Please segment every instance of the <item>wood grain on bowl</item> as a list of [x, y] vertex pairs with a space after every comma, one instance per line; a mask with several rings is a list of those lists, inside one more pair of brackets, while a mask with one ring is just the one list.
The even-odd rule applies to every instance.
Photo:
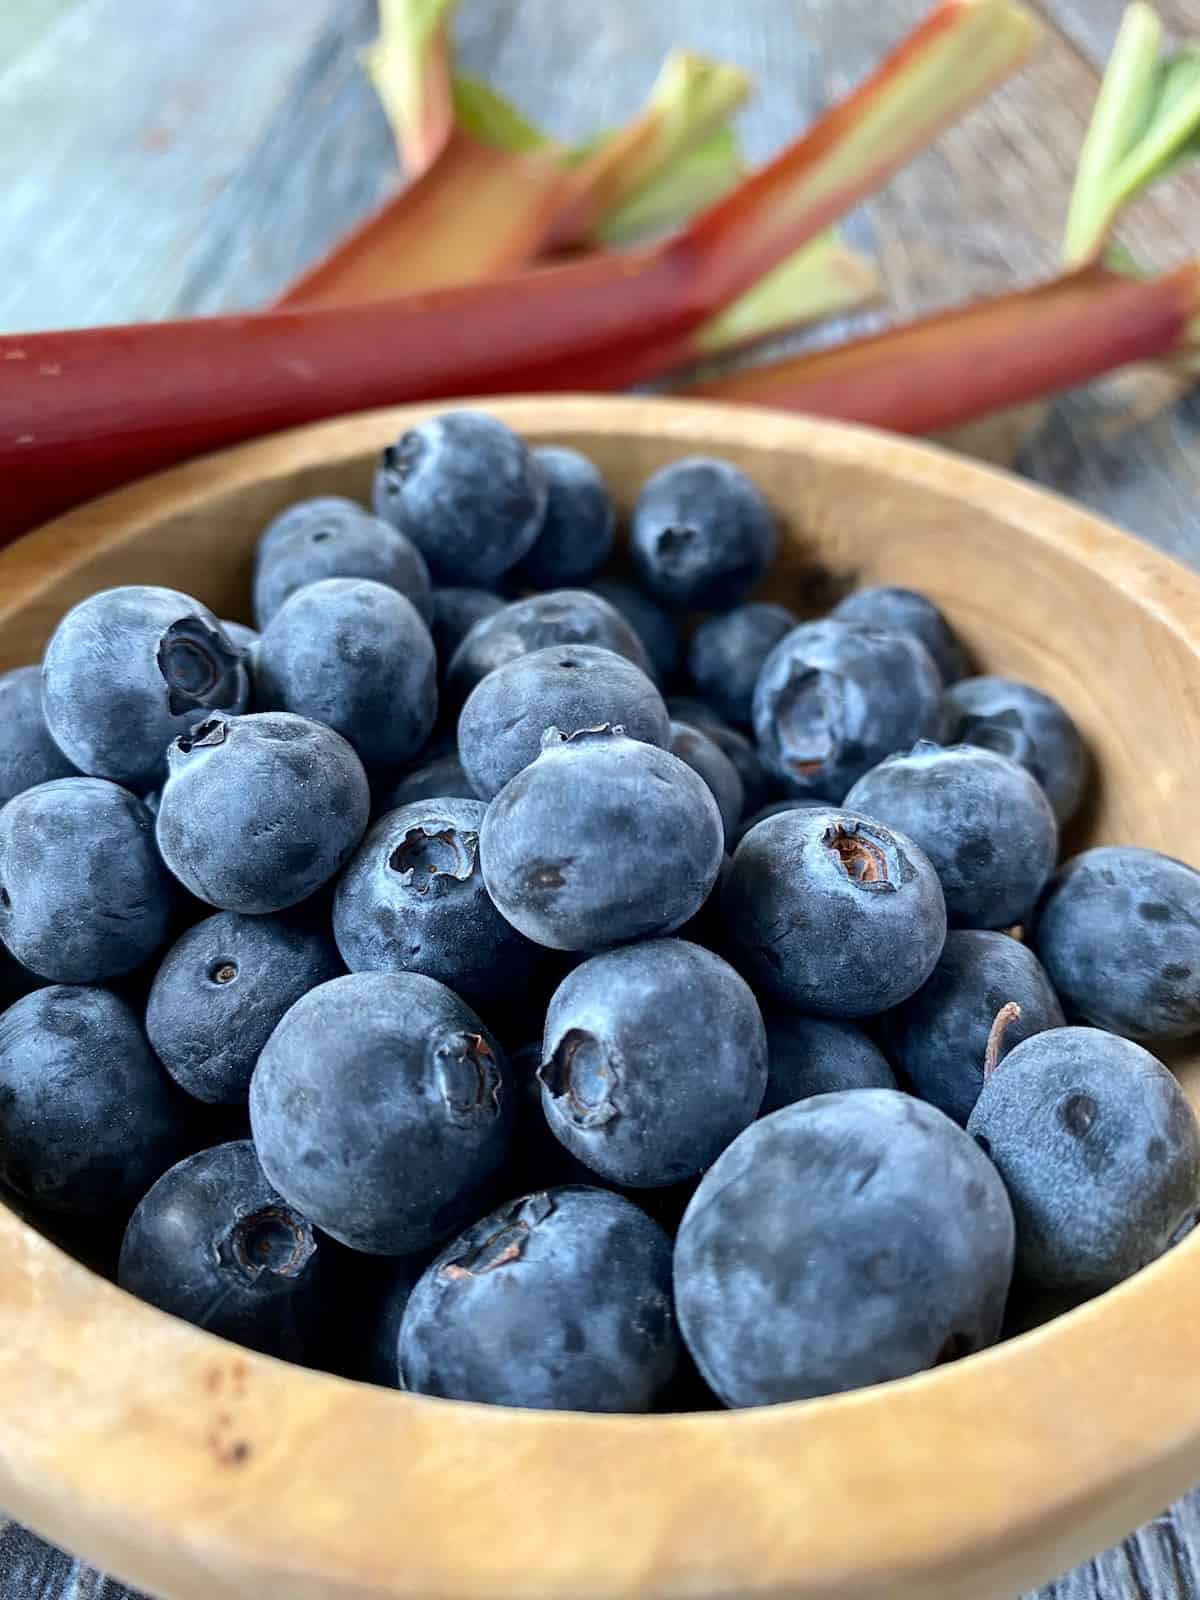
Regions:
[[[1200, 1477], [1200, 1372], [1192, 1342], [1200, 1295], [1200, 1239], [1195, 1235], [1146, 1272], [1054, 1323], [966, 1361], [874, 1390], [754, 1412], [631, 1418], [523, 1413], [416, 1398], [360, 1386], [251, 1355], [151, 1310], [89, 1274], [7, 1211], [0, 1209], [0, 1503], [36, 1529], [170, 1600], [712, 1600], [969, 1600], [1012, 1595], [1126, 1534]], [[1190, 798], [1200, 739], [1200, 579], [1067, 503], [931, 448], [803, 419], [654, 400], [553, 398], [488, 404], [534, 442], [568, 442], [594, 456], [626, 509], [647, 473], [687, 452], [721, 453], [745, 467], [770, 497], [787, 535], [771, 594], [804, 611], [845, 581], [903, 582], [925, 590], [946, 610], [981, 669], [1029, 679], [1064, 702], [1092, 744], [1102, 782], [1074, 843], [1132, 841], [1200, 861], [1200, 815]], [[34, 659], [64, 608], [98, 587], [154, 580], [192, 591], [225, 616], [244, 612], [252, 542], [270, 516], [291, 500], [319, 491], [366, 494], [373, 456], [421, 407], [328, 423], [197, 462], [74, 513], [0, 555], [0, 668]]]

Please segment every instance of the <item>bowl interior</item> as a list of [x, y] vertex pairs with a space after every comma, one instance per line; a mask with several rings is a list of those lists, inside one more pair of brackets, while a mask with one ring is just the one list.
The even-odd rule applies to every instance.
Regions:
[[[1200, 1241], [1192, 1239], [1148, 1272], [1054, 1325], [951, 1368], [860, 1394], [736, 1416], [624, 1419], [508, 1415], [377, 1392], [239, 1353], [102, 1285], [0, 1209], [0, 1499], [49, 1533], [170, 1596], [250, 1595], [277, 1581], [293, 1597], [487, 1597], [1003, 1594], [1052, 1574], [1157, 1510], [1200, 1470], [1200, 1381], [1170, 1335], [1171, 1309], [1200, 1294]], [[738, 461], [767, 493], [784, 531], [782, 557], [763, 593], [810, 615], [854, 583], [899, 582], [924, 590], [944, 608], [980, 669], [1025, 679], [1057, 697], [1076, 718], [1097, 760], [1095, 794], [1064, 848], [1097, 842], [1142, 843], [1200, 863], [1200, 812], [1187, 802], [1200, 748], [1200, 580], [1065, 502], [935, 450], [801, 419], [660, 401], [555, 399], [486, 402], [535, 443], [568, 443], [593, 456], [627, 512], [647, 474], [682, 454], [717, 453]], [[0, 668], [35, 660], [62, 611], [100, 586], [151, 581], [194, 592], [223, 617], [246, 616], [253, 542], [273, 513], [316, 492], [369, 498], [373, 455], [425, 407], [323, 424], [193, 464], [80, 511], [0, 554]], [[1200, 1057], [1181, 1049], [1173, 1062], [1196, 1095]], [[525, 1497], [515, 1519], [497, 1486]], [[1127, 1371], [1145, 1379], [1135, 1397], [1120, 1387]], [[378, 1482], [381, 1458], [396, 1481]], [[863, 1549], [864, 1510], [874, 1531]]]

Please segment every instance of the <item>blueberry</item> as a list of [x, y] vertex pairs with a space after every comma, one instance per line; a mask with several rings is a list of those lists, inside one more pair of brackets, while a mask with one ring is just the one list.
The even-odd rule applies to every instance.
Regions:
[[322, 1259], [322, 1293], [325, 1306], [320, 1347], [309, 1363], [338, 1375], [394, 1389], [398, 1386], [398, 1343], [401, 1321], [413, 1289], [435, 1253], [428, 1250], [401, 1257], [368, 1255], [348, 1249], [326, 1235], [319, 1235]]
[[828, 809], [826, 802], [789, 797], [766, 805], [742, 821], [737, 831], [734, 842], [739, 843], [760, 822], [770, 817], [791, 811], [802, 810], [816, 811]]
[[890, 754], [936, 732], [940, 725], [941, 675], [925, 647], [910, 634], [830, 619], [799, 625], [772, 650], [762, 668], [754, 693], [753, 720], [762, 758], [792, 794], [840, 803], [855, 781]]
[[548, 494], [545, 470], [516, 434], [497, 418], [463, 409], [438, 415], [406, 431], [394, 445], [384, 450], [375, 476], [374, 503], [378, 514], [409, 535], [424, 554], [438, 582], [487, 586], [514, 567], [533, 547], [543, 524]]
[[406, 1254], [436, 1243], [479, 1212], [508, 1152], [513, 1113], [511, 1074], [505, 1058], [476, 1015], [443, 984], [419, 974], [355, 973], [311, 989], [283, 1017], [259, 1057], [250, 1088], [251, 1125], [258, 1155], [268, 1179], [295, 1208], [350, 1248], [381, 1254]]
[[1014, 1230], [1011, 1206], [996, 1170], [962, 1130], [936, 1110], [891, 1089], [863, 1089], [806, 1098], [756, 1122], [731, 1145], [701, 1181], [676, 1238], [674, 1279], [680, 1330], [704, 1378], [725, 1405], [737, 1407], [777, 1403], [846, 1391], [918, 1372], [991, 1345], [999, 1334], [1013, 1266]]
[[1015, 760], [1030, 771], [1044, 789], [1060, 825], [1066, 824], [1079, 808], [1090, 776], [1090, 760], [1081, 735], [1067, 712], [1049, 696], [1025, 684], [997, 677], [974, 677], [955, 683], [944, 698], [948, 739], [992, 749]]
[[48, 729], [58, 745], [81, 771], [143, 790], [159, 786], [169, 743], [212, 709], [239, 713], [247, 703], [249, 684], [241, 653], [227, 637], [216, 617], [195, 599], [168, 588], [129, 586], [101, 591], [75, 605], [60, 622], [47, 647], [43, 667], [43, 703]]
[[127, 974], [147, 960], [167, 938], [176, 903], [175, 888], [155, 848], [154, 818], [131, 792], [103, 779], [65, 777], [24, 791], [0, 810], [0, 938], [15, 957], [39, 976], [60, 983], [88, 983]]
[[352, 503], [326, 498], [300, 503], [267, 529], [260, 543], [253, 587], [253, 608], [258, 628], [264, 631], [287, 600], [300, 589], [321, 580], [358, 578], [380, 583], [406, 596], [427, 623], [432, 614], [432, 585], [424, 557], [409, 538], [388, 523]]
[[558, 988], [547, 1011], [541, 1079], [545, 1114], [551, 1130], [573, 1155], [602, 1176], [627, 1187], [653, 1187], [676, 1183], [705, 1169], [758, 1114], [767, 1079], [767, 1042], [758, 1005], [746, 982], [715, 953], [681, 940], [664, 938], [595, 956], [575, 969]]
[[254, 1063], [278, 1021], [302, 994], [344, 971], [334, 941], [323, 929], [294, 918], [222, 912], [205, 918], [186, 931], [163, 958], [152, 985], [146, 1011], [146, 1029], [156, 1053], [176, 1082], [196, 1099], [215, 1104], [245, 1104]]
[[525, 654], [487, 674], [471, 691], [458, 722], [458, 753], [476, 793], [486, 800], [495, 796], [514, 775], [539, 757], [543, 732], [551, 725], [569, 733], [606, 724], [621, 725], [630, 737], [664, 748], [672, 741], [672, 727], [663, 699], [649, 677], [624, 657], [602, 647], [559, 645]]
[[448, 754], [437, 758], [408, 772], [382, 791], [376, 810], [380, 815], [416, 801], [434, 798], [476, 798], [474, 789], [463, 768], [457, 754]]
[[103, 988], [53, 985], [28, 994], [0, 1015], [0, 1178], [16, 1195], [48, 1211], [91, 1218], [124, 1216], [161, 1173], [186, 1152], [187, 1103], [153, 1055], [134, 1011], [113, 993]]
[[248, 1139], [211, 1147], [184, 1159], [161, 1176], [136, 1207], [125, 1232], [118, 1271], [119, 1286], [164, 1311], [252, 1349], [302, 1362], [315, 1347], [319, 1326], [319, 1246], [313, 1227], [269, 1186]]
[[728, 461], [694, 456], [673, 462], [652, 476], [643, 487], [632, 516], [630, 550], [640, 582], [660, 602], [673, 609], [727, 609], [738, 604], [763, 577], [777, 553], [778, 537], [772, 514], [763, 495], [743, 472]]
[[1200, 872], [1150, 848], [1099, 847], [1084, 852], [1065, 863], [1050, 883], [1030, 931], [1030, 938], [1069, 1016], [1138, 1040], [1186, 1037], [1200, 1031]]
[[1104, 1290], [1148, 1264], [1194, 1224], [1200, 1187], [1200, 1127], [1173, 1075], [1141, 1046], [1096, 1029], [1071, 1027], [1048, 1030], [1016, 1046], [987, 1078], [966, 1129], [995, 1163], [1011, 1197], [1016, 1220], [1018, 1270], [1029, 1282], [1051, 1289]]
[[372, 826], [339, 880], [334, 901], [334, 932], [343, 958], [352, 972], [417, 972], [444, 982], [474, 1005], [524, 990], [546, 953], [528, 941], [498, 913], [486, 890], [478, 864], [479, 835], [486, 808], [478, 799], [439, 799], [419, 801], [384, 815]]
[[861, 1028], [848, 1022], [775, 1011], [764, 1012], [767, 1044], [767, 1085], [759, 1115], [765, 1115], [812, 1096], [850, 1090], [897, 1089], [896, 1081], [886, 1058]]
[[715, 881], [723, 855], [723, 829], [718, 806], [704, 781], [671, 753], [626, 737], [621, 730], [604, 728], [566, 736], [548, 729], [540, 757], [511, 781], [489, 805], [479, 844], [485, 883], [501, 913], [528, 937], [555, 950], [590, 950], [674, 931], [699, 910]]
[[761, 822], [738, 844], [722, 897], [722, 915], [735, 960], [753, 984], [786, 1005], [810, 1013], [850, 1018], [875, 1014], [897, 1005], [927, 980], [942, 951], [946, 927], [944, 899], [937, 876], [925, 853], [905, 835], [843, 810], [785, 811]]
[[630, 625], [603, 599], [587, 590], [554, 590], [514, 602], [476, 624], [457, 649], [451, 661], [447, 679], [448, 691], [462, 700], [490, 672], [526, 654], [558, 645], [594, 645], [616, 652], [650, 675], [652, 667], [641, 641]]
[[765, 659], [777, 643], [798, 625], [793, 613], [781, 605], [751, 602], [702, 622], [691, 637], [688, 653], [688, 672], [699, 694], [731, 724], [750, 725], [754, 688]]
[[659, 682], [669, 681], [679, 669], [682, 651], [680, 635], [674, 617], [634, 584], [618, 578], [601, 578], [591, 581], [591, 590], [612, 605], [634, 630], [650, 658], [654, 675]]
[[1025, 769], [1007, 757], [971, 745], [944, 747], [922, 740], [908, 753], [892, 755], [857, 782], [846, 796], [845, 807], [876, 819], [908, 835], [925, 851], [941, 878], [949, 924], [955, 927], [1000, 929], [1025, 922], [1054, 869], [1058, 847], [1057, 827], [1049, 804], [1039, 785]]
[[47, 727], [42, 705], [42, 672], [40, 666], [28, 666], [0, 674], [0, 806], [21, 792], [49, 781], [78, 775], [78, 770], [55, 743]]
[[724, 883], [732, 866], [732, 857], [726, 853], [722, 859], [717, 878], [707, 898], [695, 914], [674, 933], [675, 937], [720, 953], [724, 950], [725, 938], [721, 909], [721, 897]]
[[398, 1357], [402, 1387], [421, 1393], [509, 1406], [607, 1412], [647, 1412], [675, 1375], [680, 1353], [671, 1300], [671, 1246], [663, 1230], [632, 1203], [604, 1190], [580, 1186], [546, 1190], [512, 1201], [478, 1222], [441, 1252], [412, 1291], [401, 1326]]
[[615, 510], [604, 479], [593, 463], [574, 449], [546, 447], [532, 451], [545, 476], [548, 494], [544, 519], [534, 545], [513, 571], [515, 579], [535, 589], [550, 589], [574, 585], [588, 578], [606, 563], [614, 547], [616, 521]]
[[258, 644], [262, 635], [254, 628], [243, 623], [222, 618], [221, 625], [227, 636], [237, 649], [248, 652], [254, 649]]
[[439, 683], [444, 684], [450, 661], [461, 642], [477, 623], [503, 609], [506, 603], [501, 596], [489, 590], [467, 587], [442, 587], [434, 590], [432, 596], [432, 617], [430, 628], [438, 659]]
[[338, 871], [356, 847], [366, 827], [371, 799], [366, 775], [351, 746], [332, 729], [289, 713], [265, 713], [241, 717], [209, 719], [175, 741], [168, 754], [169, 777], [161, 796], [156, 835], [162, 857], [175, 876], [202, 901], [221, 909], [258, 914], [286, 909], [308, 897]]
[[[757, 749], [742, 733], [724, 724], [709, 720], [693, 724], [722, 750], [735, 767], [742, 782], [744, 812], [760, 810], [767, 805], [778, 792], [775, 780], [766, 768]], [[686, 723], [689, 719], [673, 711], [675, 719]]]
[[427, 742], [437, 716], [437, 660], [430, 632], [409, 599], [382, 584], [359, 578], [333, 578], [310, 584], [292, 595], [269, 622], [257, 652], [255, 667], [255, 701], [260, 711], [288, 711], [327, 725], [349, 741], [367, 768], [398, 766], [415, 756]]
[[965, 1127], [982, 1087], [985, 1056], [991, 1027], [998, 1012], [1011, 1001], [1020, 1007], [1020, 1018], [1009, 1026], [1002, 1041], [1005, 1052], [1036, 1033], [1064, 1025], [1062, 1009], [1045, 972], [1030, 948], [1003, 933], [958, 929], [948, 934], [942, 956], [925, 986], [882, 1019], [882, 1041], [892, 1061], [904, 1074], [917, 1094]]
[[744, 790], [738, 771], [719, 745], [705, 732], [683, 722], [672, 721], [670, 725], [670, 750], [702, 778], [713, 794], [721, 813], [726, 844], [732, 840], [744, 808]]
[[684, 722], [708, 732], [717, 728], [725, 728], [729, 726], [711, 704], [694, 696], [684, 695], [671, 695], [666, 698], [666, 704], [673, 720]]
[[965, 654], [962, 647], [939, 608], [923, 594], [906, 588], [893, 586], [872, 586], [852, 592], [836, 605], [831, 614], [834, 618], [910, 633], [923, 643], [936, 664], [946, 685], [962, 678], [967, 669]]

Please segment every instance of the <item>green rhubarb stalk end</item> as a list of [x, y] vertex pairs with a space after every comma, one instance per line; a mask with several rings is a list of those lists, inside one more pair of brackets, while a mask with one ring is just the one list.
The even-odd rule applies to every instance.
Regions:
[[459, 0], [380, 0], [380, 30], [376, 41], [364, 53], [363, 62], [398, 142], [410, 178], [430, 167], [452, 131], [453, 113], [450, 83], [450, 46], [448, 29]]
[[793, 328], [857, 309], [881, 298], [880, 278], [872, 261], [848, 245], [835, 230], [830, 230], [809, 242], [764, 277], [719, 314], [705, 323], [693, 338], [697, 354], [706, 356], [754, 342], [787, 328]]

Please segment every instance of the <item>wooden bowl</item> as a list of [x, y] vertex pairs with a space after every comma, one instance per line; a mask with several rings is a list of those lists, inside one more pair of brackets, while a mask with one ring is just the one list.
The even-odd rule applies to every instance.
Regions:
[[[769, 1600], [1012, 1596], [1124, 1535], [1200, 1478], [1200, 1232], [1125, 1285], [1048, 1326], [936, 1372], [845, 1396], [745, 1412], [640, 1418], [527, 1413], [419, 1398], [354, 1384], [247, 1353], [130, 1299], [0, 1208], [0, 1504], [50, 1538], [170, 1600]], [[551, 398], [486, 403], [532, 440], [573, 443], [594, 456], [626, 507], [649, 471], [684, 453], [710, 451], [740, 462], [770, 496], [787, 536], [773, 591], [801, 604], [818, 577], [911, 583], [942, 603], [982, 668], [1029, 679], [1067, 704], [1096, 752], [1101, 780], [1085, 831], [1091, 841], [1137, 842], [1200, 861], [1195, 773], [1200, 764], [1200, 579], [1060, 499], [932, 448], [792, 417], [657, 400]], [[76, 512], [0, 555], [0, 666], [33, 660], [65, 607], [104, 585], [154, 580], [195, 592], [224, 616], [245, 613], [252, 542], [268, 518], [292, 499], [322, 491], [366, 495], [374, 452], [425, 409], [377, 413], [301, 430], [189, 465]]]

